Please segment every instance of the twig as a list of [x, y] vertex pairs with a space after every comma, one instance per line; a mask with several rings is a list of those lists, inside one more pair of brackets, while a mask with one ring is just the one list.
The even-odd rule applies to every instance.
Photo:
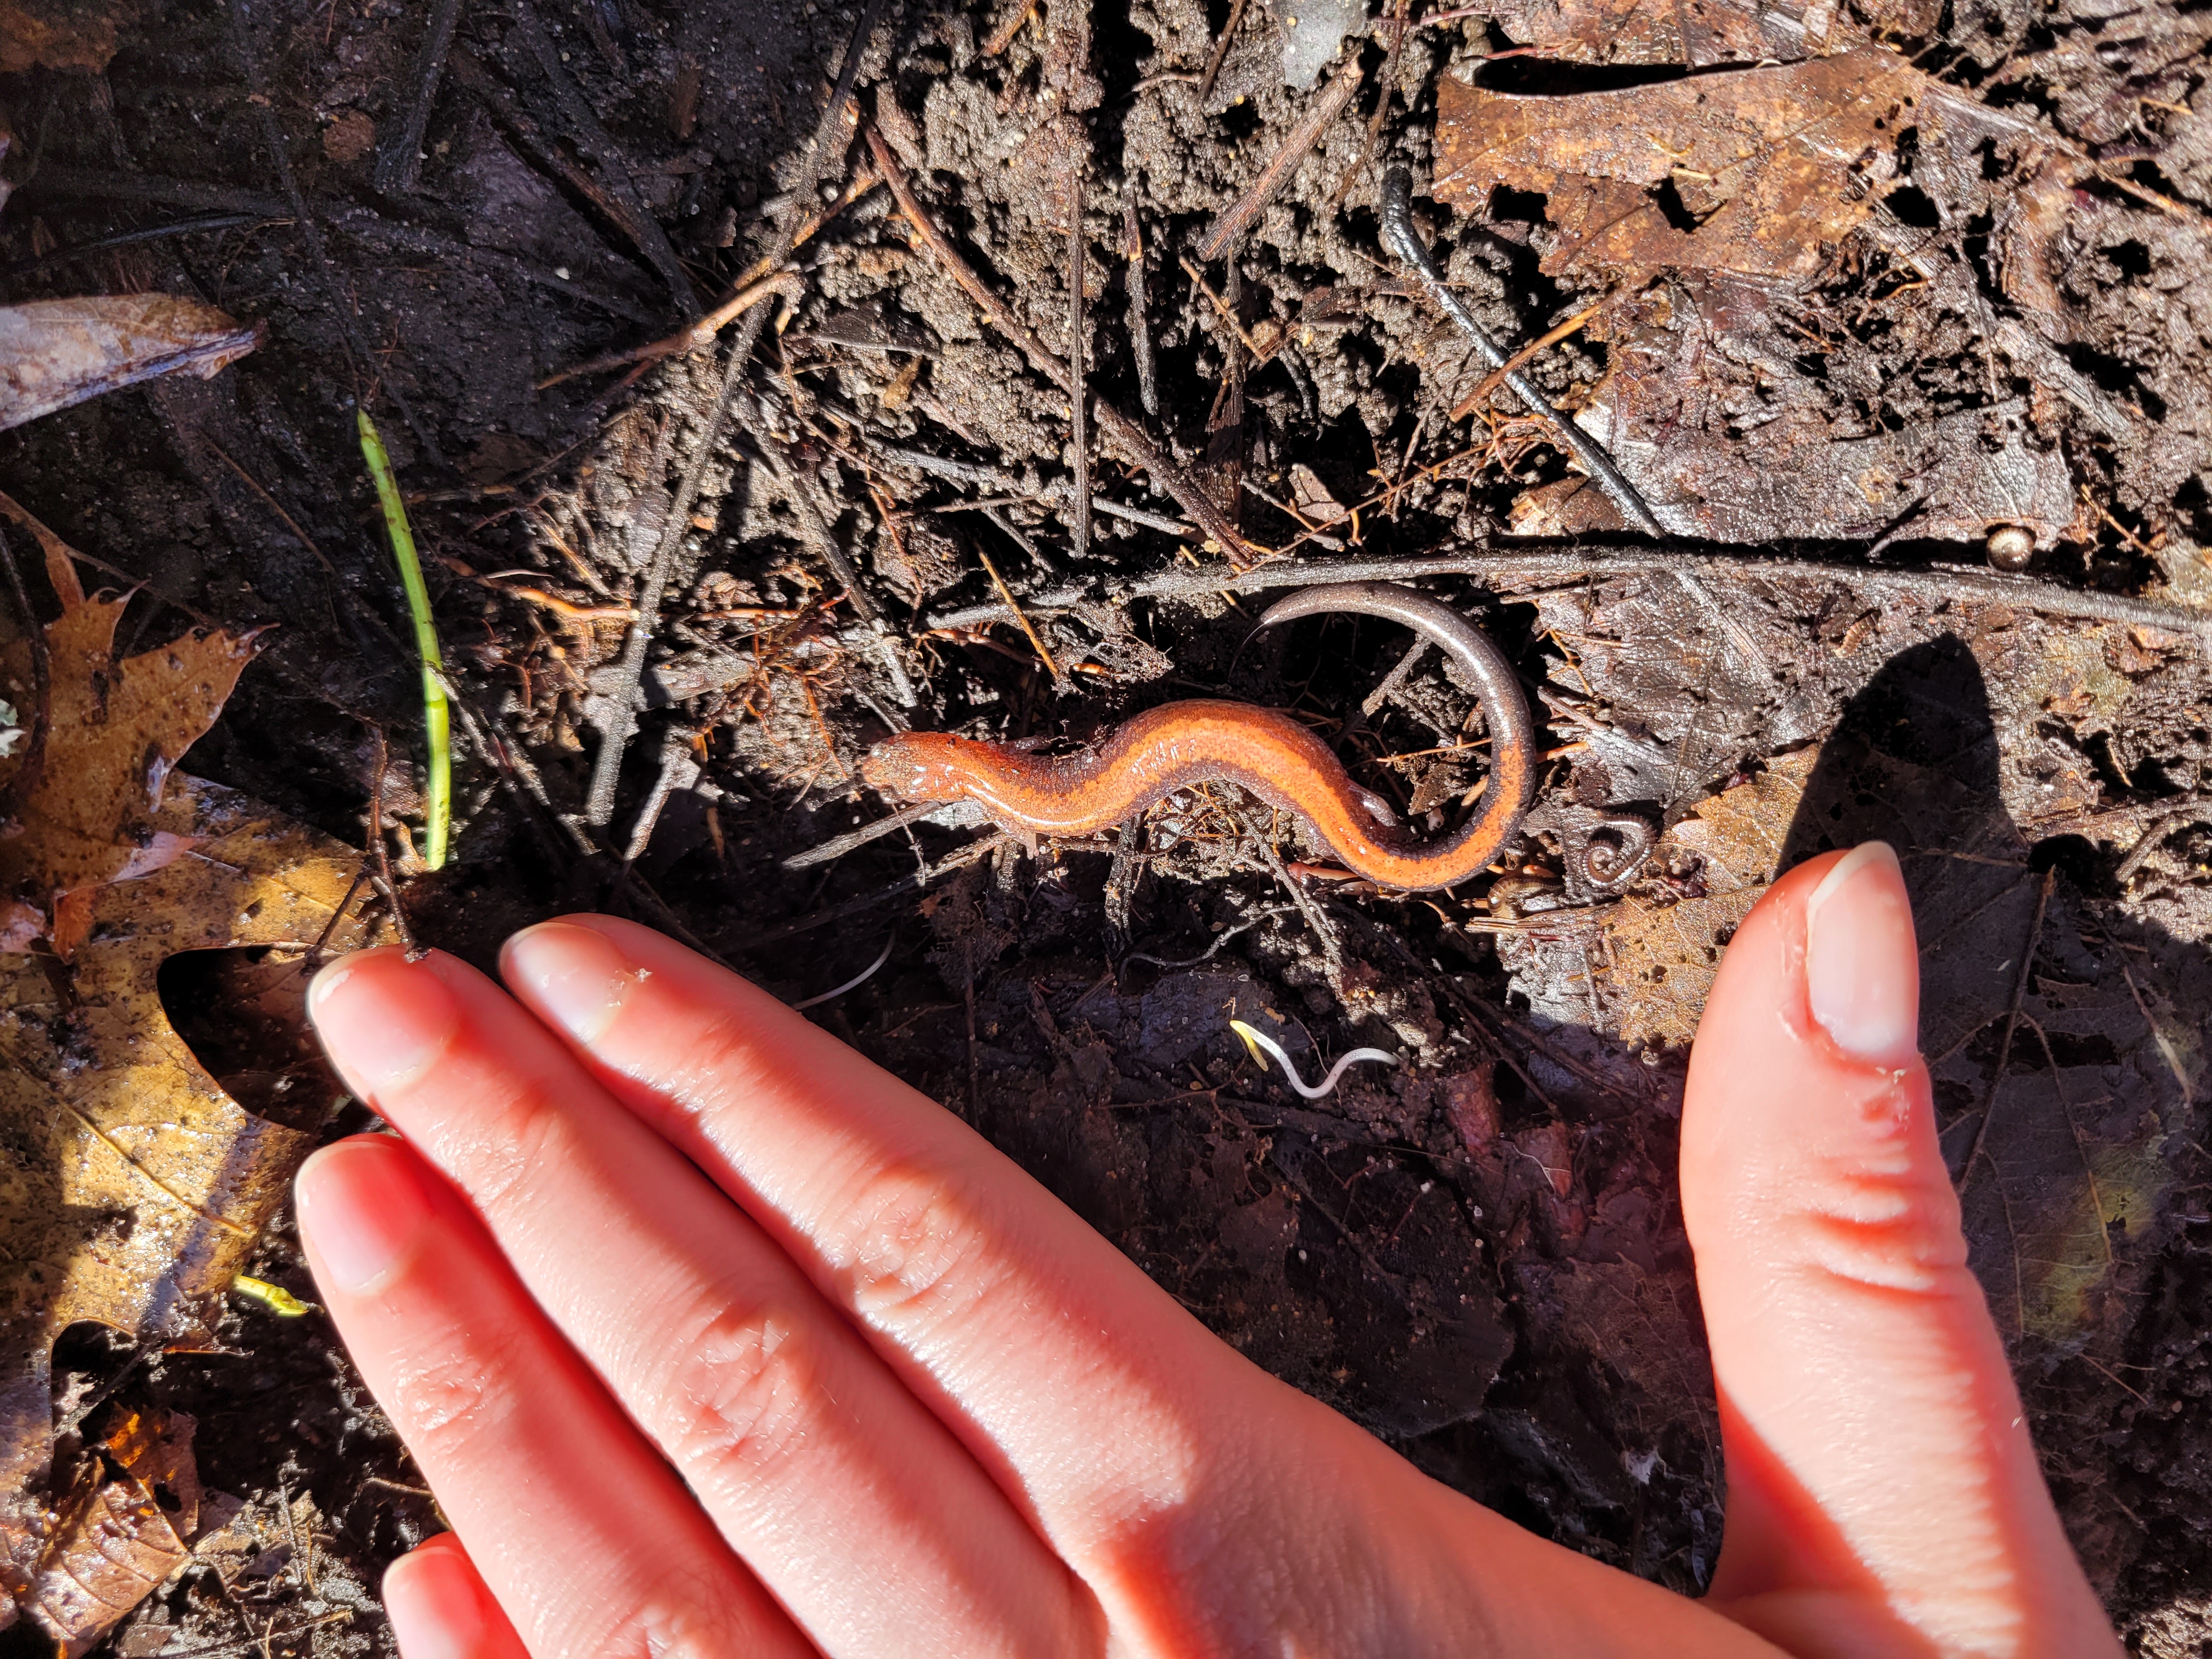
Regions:
[[986, 550], [979, 545], [976, 551], [994, 587], [1038, 654], [1055, 684], [1063, 684], [1065, 678], [1042, 638], [1026, 617]]
[[1395, 0], [1392, 20], [1392, 40], [1379, 76], [1380, 90], [1376, 104], [1370, 117], [1359, 155], [1344, 176], [1330, 201], [1333, 209], [1340, 207], [1368, 163], [1392, 104], [1395, 82], [1395, 72], [1404, 41], [1409, 31], [1407, 18], [1410, 0]]
[[1212, 223], [1196, 246], [1196, 258], [1208, 263], [1221, 257], [1286, 184], [1304, 158], [1344, 109], [1364, 82], [1364, 74], [1354, 58], [1346, 59], [1308, 115], [1291, 131], [1251, 186]]
[[[233, 46], [248, 88], [248, 101], [258, 124], [264, 147], [298, 232], [307, 246], [324, 297], [362, 370], [377, 361], [336, 277], [320, 230], [307, 207], [291, 165], [285, 138], [264, 83], [253, 44], [250, 0], [228, 0], [227, 13]], [[404, 420], [428, 462], [442, 470], [447, 464], [430, 430], [403, 394], [387, 379], [382, 389]]]
[[[875, 455], [892, 465], [906, 466], [981, 488], [1020, 493], [1021, 483], [1016, 476], [996, 468], [878, 442], [862, 434]], [[1189, 524], [1143, 508], [1130, 507], [1096, 493], [1090, 499], [1094, 512], [1144, 526], [1170, 535], [1187, 538], [1197, 533]], [[1040, 494], [1011, 493], [1008, 501], [1062, 501], [1073, 494], [1073, 485], [1064, 480], [1046, 486]], [[971, 501], [921, 511], [980, 510], [986, 503]]]
[[687, 316], [696, 316], [700, 309], [692, 283], [657, 218], [646, 208], [629, 171], [627, 158], [600, 123], [566, 67], [528, 0], [515, 0], [516, 22], [525, 42], [552, 88], [557, 105], [579, 144], [599, 163], [607, 187], [634, 217], [641, 249], [669, 288], [679, 308]]
[[1459, 327], [1487, 366], [1498, 371], [1508, 387], [1550, 426], [1558, 439], [1635, 527], [1657, 538], [1670, 534], [1632, 484], [1621, 474], [1608, 452], [1552, 404], [1546, 396], [1515, 368], [1445, 282], [1413, 222], [1410, 198], [1410, 175], [1407, 168], [1395, 166], [1384, 175], [1382, 229], [1385, 245], [1414, 270], [1432, 301]]
[[1071, 442], [1073, 453], [1074, 472], [1070, 530], [1073, 557], [1079, 564], [1088, 561], [1091, 536], [1091, 472], [1086, 414], [1085, 365], [1088, 351], [1084, 298], [1085, 270], [1087, 252], [1083, 222], [1084, 169], [1079, 156], [1073, 169], [1068, 243]]
[[746, 286], [690, 325], [663, 338], [629, 350], [604, 356], [556, 373], [538, 382], [537, 389], [541, 391], [580, 375], [656, 362], [669, 356], [687, 355], [712, 344], [722, 329], [754, 306], [778, 294], [794, 305], [805, 292], [805, 278], [796, 270], [775, 271]]
[[2055, 867], [2045, 873], [1995, 1064], [1995, 1069], [1983, 1103], [1980, 1121], [1958, 1181], [1962, 1198], [1974, 1179], [1977, 1161], [1982, 1157], [1994, 1113], [1994, 1106], [2007, 1069], [2012, 1041], [2021, 1018], [2021, 1010], [2037, 960], [2046, 909], [2055, 887], [2057, 874]]
[[0, 280], [16, 281], [116, 248], [179, 236], [210, 233], [254, 223], [262, 217], [257, 214], [229, 212], [202, 215], [166, 224], [143, 227], [61, 247], [55, 252], [0, 270]]
[[405, 106], [394, 115], [380, 141], [373, 173], [375, 187], [387, 193], [412, 193], [418, 185], [422, 145], [428, 119], [440, 88], [463, 0], [437, 0], [412, 69], [410, 92]]
[[381, 726], [371, 725], [377, 739], [376, 769], [371, 793], [370, 830], [371, 850], [378, 870], [378, 886], [392, 914], [394, 926], [409, 960], [416, 960], [422, 955], [412, 936], [392, 876], [385, 837], [384, 786], [389, 763], [388, 744]]
[[[615, 711], [596, 755], [586, 803], [585, 821], [595, 828], [605, 825], [612, 813], [623, 755], [636, 727], [638, 688], [661, 605], [701, 484], [720, 442], [724, 424], [738, 394], [768, 313], [758, 307], [747, 313], [731, 348], [714, 407], [685, 466], [655, 552], [635, 600], [639, 614], [611, 679], [611, 705]], [[887, 0], [869, 0], [848, 47], [838, 80], [799, 166], [792, 196], [793, 205], [768, 256], [773, 268], [787, 259], [805, 221], [799, 204], [811, 197], [833, 149], [829, 139], [843, 118], [866, 51]]]
[[[797, 870], [830, 861], [886, 835], [949, 810], [945, 803], [925, 802], [905, 807], [854, 830], [823, 842], [781, 860], [781, 868]], [[973, 809], [969, 815], [972, 825], [984, 822], [980, 809]], [[954, 803], [954, 811], [963, 804]]]
[[1140, 226], [1133, 202], [1127, 202], [1123, 207], [1123, 253], [1127, 263], [1127, 285], [1131, 346], [1139, 383], [1140, 404], [1149, 416], [1157, 418], [1159, 413], [1157, 366], [1149, 323], [1145, 263], [1146, 254]]
[[[1182, 268], [1199, 291], [1210, 303], [1225, 325], [1231, 329], [1253, 357], [1255, 366], [1266, 363], [1273, 355], [1273, 349], [1263, 349], [1254, 338], [1237, 315], [1235, 308], [1207, 283], [1202, 272], [1188, 257], [1178, 259]], [[1289, 338], [1286, 331], [1278, 342], [1278, 345]]]
[[1211, 92], [1227, 55], [1246, 7], [1247, 0], [1234, 0], [1229, 15], [1209, 57], [1206, 66], [1199, 82], [1196, 95], [1199, 104], [1203, 106]]
[[1037, 0], [1025, 0], [992, 33], [981, 47], [981, 55], [986, 58], [995, 57], [1005, 52], [1036, 10]]
[[[992, 291], [927, 215], [882, 136], [872, 128], [866, 134], [878, 169], [917, 237], [996, 326], [1028, 356], [1035, 367], [1064, 391], [1073, 391], [1069, 368]], [[1149, 440], [1140, 427], [1103, 397], [1091, 398], [1092, 411], [1106, 441], [1120, 448], [1130, 463], [1148, 471], [1223, 551], [1237, 557], [1252, 550], [1209, 494]]]
[[[1405, 581], [1439, 576], [1460, 576], [1493, 585], [1566, 584], [1646, 574], [1823, 581], [1911, 597], [1933, 604], [1990, 602], [2050, 615], [2115, 622], [2212, 639], [2212, 614], [2161, 601], [2084, 591], [1980, 569], [1946, 566], [1926, 571], [1887, 569], [1744, 556], [1726, 546], [1709, 546], [1695, 552], [1592, 548], [1571, 552], [1480, 549], [1468, 554], [1398, 558], [1285, 561], [1249, 568], [1172, 569], [1117, 589], [1116, 599], [1184, 597], [1352, 580]], [[1000, 618], [1001, 607], [986, 604], [927, 618], [930, 630], [968, 628]], [[1026, 598], [1031, 613], [1069, 610], [1099, 600], [1091, 590], [1068, 588]]]
[[1455, 422], [1474, 413], [1507, 377], [1545, 349], [1577, 331], [1604, 310], [1607, 302], [1602, 301], [1580, 311], [1513, 354], [1502, 365], [1493, 369], [1447, 414], [1447, 420]]
[[2166, 812], [2146, 829], [2114, 873], [2115, 882], [2123, 886], [2134, 876], [2160, 844], [2179, 825], [2203, 814], [2205, 810], [2203, 802], [2193, 803]]

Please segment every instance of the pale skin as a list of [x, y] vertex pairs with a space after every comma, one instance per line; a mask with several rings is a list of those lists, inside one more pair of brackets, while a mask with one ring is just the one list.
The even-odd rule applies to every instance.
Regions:
[[500, 987], [451, 958], [368, 951], [325, 969], [311, 999], [320, 1034], [346, 1080], [400, 1132], [325, 1148], [299, 1177], [300, 1224], [324, 1301], [454, 1527], [393, 1565], [383, 1592], [405, 1659], [1066, 1656], [1961, 1656], [2093, 1659], [2120, 1650], [2057, 1522], [1984, 1299], [1969, 1273], [1915, 1042], [1917, 984], [1911, 917], [1894, 856], [1879, 844], [1801, 866], [1766, 895], [1729, 945], [1693, 1051], [1682, 1134], [1681, 1191], [1720, 1395], [1728, 1477], [1727, 1531], [1711, 1594], [1692, 1601], [1540, 1540], [1426, 1477], [1362, 1430], [1248, 1363], [963, 1123], [740, 979], [633, 923], [587, 915], [544, 925], [508, 942]]

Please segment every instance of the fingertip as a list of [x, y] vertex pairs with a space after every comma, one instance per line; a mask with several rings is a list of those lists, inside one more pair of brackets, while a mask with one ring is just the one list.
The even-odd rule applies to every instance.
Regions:
[[403, 1659], [527, 1659], [525, 1647], [454, 1534], [435, 1535], [391, 1564], [382, 1578], [381, 1595]]
[[399, 947], [382, 947], [351, 954], [322, 969], [310, 986], [307, 1013], [334, 1066], [356, 1093], [373, 1100], [380, 1091], [409, 1083], [430, 1069], [450, 1047], [462, 1026], [461, 1009], [447, 976], [458, 964], [437, 951], [413, 960]]
[[369, 1134], [348, 1138], [311, 1154], [295, 1177], [295, 1204], [300, 1231], [318, 1282], [325, 1291], [356, 1296], [375, 1292], [411, 1259], [432, 1218], [433, 1201], [426, 1172], [413, 1152], [394, 1136]]
[[1918, 1006], [1917, 950], [1910, 904], [1899, 859], [1887, 843], [1875, 840], [1852, 849], [1828, 866], [1804, 900], [1807, 996], [1810, 1015], [1846, 1055], [1885, 1066], [1906, 1066], [1917, 1053]]

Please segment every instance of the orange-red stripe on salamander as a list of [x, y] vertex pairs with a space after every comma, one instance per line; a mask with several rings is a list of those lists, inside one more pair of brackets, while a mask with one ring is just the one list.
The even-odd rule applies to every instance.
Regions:
[[974, 800], [1000, 825], [1036, 836], [1082, 835], [1109, 828], [1169, 793], [1207, 780], [1226, 780], [1304, 819], [1348, 867], [1382, 885], [1415, 891], [1452, 885], [1486, 869], [1517, 831], [1534, 781], [1534, 726], [1516, 677], [1492, 641], [1438, 599], [1387, 583], [1353, 583], [1308, 589], [1270, 608], [1259, 626], [1324, 612], [1354, 611], [1404, 623], [1443, 647], [1476, 681], [1492, 737], [1492, 771], [1477, 812], [1457, 833], [1423, 843], [1392, 825], [1383, 803], [1354, 781], [1331, 750], [1297, 721], [1274, 711], [1223, 700], [1187, 700], [1155, 708], [1121, 725], [1094, 751], [1069, 757], [1039, 757], [988, 743], [939, 733], [902, 733], [876, 747], [862, 766], [872, 786], [909, 802]]

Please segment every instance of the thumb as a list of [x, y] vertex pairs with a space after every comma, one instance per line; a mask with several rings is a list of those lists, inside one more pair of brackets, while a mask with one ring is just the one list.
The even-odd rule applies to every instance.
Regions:
[[1967, 1263], [1957, 1202], [1937, 1146], [1928, 1074], [1917, 1052], [1917, 959], [1909, 904], [1895, 853], [1875, 842], [1809, 862], [1780, 880], [1748, 915], [1725, 954], [1692, 1053], [1682, 1133], [1681, 1190], [1719, 1388], [1729, 1486], [1727, 1529], [1712, 1595], [1715, 1607], [1799, 1655], [2099, 1656], [2119, 1651], [2045, 1489], [2001, 1342]]

